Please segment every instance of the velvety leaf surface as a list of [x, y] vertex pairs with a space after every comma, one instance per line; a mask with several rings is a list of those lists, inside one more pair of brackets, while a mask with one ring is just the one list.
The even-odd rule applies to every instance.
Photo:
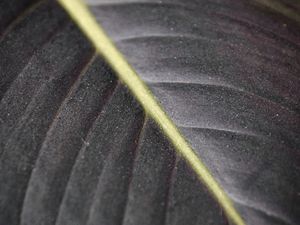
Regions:
[[13, 22], [17, 22], [18, 20], [22, 19], [22, 15], [24, 11], [29, 10], [30, 10], [30, 4], [31, 6], [34, 2], [38, 2], [38, 0], [26, 0], [20, 1], [16, 0], [12, 0], [8, 1], [6, 0], [0, 2], [0, 9], [1, 7], [0, 16], [0, 34], [4, 32], [9, 26], [13, 26]]
[[[118, 80], [101, 58], [97, 57], [94, 50], [61, 8], [53, 1], [42, 1], [37, 4], [33, 1], [21, 16], [10, 14], [17, 21], [12, 20], [12, 25], [7, 26], [0, 39], [0, 148], [0, 225], [70, 225], [165, 224], [229, 224], [221, 209], [185, 162], [179, 157], [156, 125], [144, 112], [128, 91]], [[19, 5], [15, 3], [11, 11], [19, 10]], [[0, 8], [1, 12], [6, 9]]]
[[[282, 15], [251, 1], [217, 0], [118, 0], [109, 1], [103, 0], [89, 0], [88, 3], [94, 14], [111, 36], [129, 61], [150, 87], [157, 98], [226, 191], [248, 224], [299, 224], [300, 218], [299, 189], [299, 144], [299, 118], [300, 30], [298, 24]], [[287, 1], [283, 4], [294, 5]]]

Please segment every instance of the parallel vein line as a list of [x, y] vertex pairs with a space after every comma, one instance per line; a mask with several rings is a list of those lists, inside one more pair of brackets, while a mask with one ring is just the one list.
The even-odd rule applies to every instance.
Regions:
[[140, 129], [135, 140], [134, 146], [132, 150], [134, 153], [133, 159], [132, 160], [132, 164], [130, 177], [127, 188], [127, 194], [125, 206], [124, 205], [121, 225], [124, 225], [126, 222], [126, 211], [128, 207], [129, 203], [129, 199], [130, 191], [132, 187], [132, 182], [134, 174], [134, 168], [137, 160], [138, 152], [139, 150], [140, 152], [140, 144], [145, 133], [146, 126], [148, 119], [145, 114], [143, 120], [143, 121], [140, 127]]
[[17, 25], [18, 25], [20, 21], [35, 10], [46, 1], [42, 0], [40, 0], [26, 8], [23, 12], [16, 17], [6, 26], [5, 30], [0, 33], [0, 43], [6, 35]]
[[266, 216], [277, 220], [278, 221], [284, 222], [285, 224], [292, 225], [297, 225], [292, 220], [284, 215], [278, 213], [273, 211], [270, 211], [264, 208], [259, 206], [260, 205], [254, 205], [250, 203], [252, 202], [247, 202], [243, 201], [238, 198], [233, 198], [233, 201], [238, 204], [244, 206], [260, 213]]
[[140, 103], [151, 118], [152, 117], [161, 128], [164, 133], [170, 140], [179, 154], [181, 154], [196, 173], [198, 178], [205, 184], [219, 203], [226, 213], [229, 219], [236, 225], [245, 225], [244, 221], [234, 207], [232, 202], [227, 195], [214, 178], [202, 161], [196, 154], [184, 138], [180, 133], [175, 125], [164, 111], [148, 88], [144, 83], [139, 76], [112, 42], [103, 29], [92, 15], [86, 5], [81, 0], [58, 0], [79, 27], [92, 43], [96, 49], [98, 53], [102, 55], [118, 76], [127, 86], [132, 93]]
[[[94, 127], [96, 123], [103, 114], [103, 112], [106, 107], [111, 101], [115, 92], [116, 92], [118, 86], [118, 82], [116, 82], [112, 88], [111, 92], [106, 97], [102, 107], [101, 108], [98, 112], [96, 117], [95, 117], [88, 130], [83, 140], [86, 141], [90, 137]], [[80, 154], [86, 147], [87, 146], [82, 143], [82, 145], [77, 154], [69, 174], [68, 180], [64, 189], [64, 194], [62, 195], [62, 199], [60, 203], [57, 215], [55, 221], [55, 225], [57, 224], [58, 219], [62, 212], [63, 203], [66, 197], [66, 194], [68, 190], [69, 185], [70, 185], [71, 176], [73, 175], [74, 171], [74, 170], [79, 159]], [[95, 56], [93, 56], [89, 65], [95, 60]]]
[[65, 97], [62, 101], [53, 119], [48, 128], [48, 130], [43, 140], [37, 156], [34, 162], [34, 166], [35, 165], [31, 171], [28, 179], [26, 188], [24, 194], [23, 201], [21, 207], [20, 220], [20, 224], [22, 224], [22, 214], [23, 214], [26, 201], [26, 199], [30, 185], [30, 183], [32, 179], [33, 171], [36, 167], [36, 164], [43, 148], [44, 144], [49, 137], [51, 133], [54, 128], [56, 122], [57, 122], [59, 114], [61, 113], [62, 109], [65, 105], [65, 104], [69, 99], [72, 94], [78, 86], [81, 80], [81, 79], [84, 75], [93, 61], [95, 57], [95, 53], [93, 51], [93, 53], [84, 65], [83, 67], [70, 88], [69, 88], [68, 92]]
[[[0, 105], [5, 96], [9, 90], [13, 85], [16, 80], [17, 80], [19, 76], [23, 74], [26, 69], [30, 66], [30, 64], [38, 52], [38, 49], [43, 49], [48, 43], [52, 41], [59, 32], [65, 28], [67, 24], [65, 23], [63, 23], [60, 25], [51, 32], [41, 44], [41, 45], [36, 48], [35, 49], [29, 57], [28, 61], [16, 75], [12, 77], [12, 80], [8, 81], [7, 81], [3, 84], [1, 84], [0, 88]], [[5, 85], [7, 86], [4, 86]]]
[[167, 225], [169, 213], [171, 207], [171, 203], [170, 203], [172, 195], [172, 190], [174, 187], [174, 182], [176, 174], [176, 168], [178, 161], [178, 156], [175, 154], [174, 158], [172, 162], [172, 166], [171, 171], [168, 178], [168, 184], [167, 195], [165, 199], [164, 214], [164, 216], [163, 225]]
[[291, 114], [295, 114], [295, 111], [280, 103], [271, 99], [258, 94], [253, 91], [249, 91], [242, 88], [239, 88], [232, 85], [225, 84], [219, 83], [215, 83], [193, 82], [172, 81], [164, 81], [156, 82], [151, 81], [146, 83], [151, 87], [156, 87], [160, 88], [162, 86], [173, 87], [177, 86], [177, 87], [190, 85], [194, 86], [211, 88], [222, 90], [223, 89], [232, 92], [237, 92], [244, 95], [250, 96], [268, 103], [280, 108], [290, 113]]
[[161, 6], [171, 8], [179, 8], [189, 10], [192, 8], [188, 8], [186, 5], [178, 3], [175, 3], [171, 1], [169, 2], [164, 2], [163, 6], [158, 0], [157, 2], [153, 1], [130, 1], [120, 1], [106, 0], [108, 1], [103, 1], [95, 3], [88, 1], [87, 0], [87, 4], [92, 6], [99, 7], [104, 7], [119, 6], [124, 7], [132, 5], [146, 6], [149, 7], [157, 7]]

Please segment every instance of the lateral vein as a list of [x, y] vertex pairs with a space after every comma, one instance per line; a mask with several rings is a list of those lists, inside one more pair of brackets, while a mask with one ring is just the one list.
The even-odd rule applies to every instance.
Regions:
[[122, 82], [126, 85], [142, 106], [148, 115], [154, 119], [161, 128], [164, 133], [169, 139], [174, 146], [176, 150], [187, 162], [193, 169], [197, 175], [197, 176], [207, 187], [226, 213], [228, 219], [237, 225], [245, 225], [244, 221], [234, 207], [232, 202], [225, 192], [217, 182], [199, 157], [195, 153], [192, 148], [181, 134], [175, 125], [156, 100], [154, 96], [135, 71], [130, 65], [122, 54], [113, 43], [104, 30], [91, 13], [86, 5], [80, 0], [58, 0], [58, 1], [68, 13], [82, 31], [92, 43], [96, 49], [97, 52], [103, 57], [116, 73]]

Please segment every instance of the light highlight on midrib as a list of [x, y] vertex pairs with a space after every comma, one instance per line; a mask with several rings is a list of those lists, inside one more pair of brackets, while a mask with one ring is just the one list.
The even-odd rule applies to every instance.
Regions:
[[129, 64], [125, 58], [115, 46], [105, 32], [101, 26], [90, 12], [86, 5], [80, 0], [57, 0], [65, 9], [73, 19], [78, 26], [93, 44], [97, 51], [107, 62], [140, 103], [149, 116], [154, 119], [174, 146], [176, 150], [187, 162], [193, 169], [199, 178], [207, 187], [223, 209], [230, 221], [237, 225], [245, 225], [245, 223], [234, 207], [232, 202], [224, 191], [213, 177], [202, 161], [199, 158], [185, 139], [180, 133], [176, 126], [162, 108], [156, 100], [154, 96], [135, 71]]
[[297, 12], [297, 9], [293, 9], [292, 7], [289, 7], [284, 4], [280, 1], [276, 0], [255, 0], [257, 3], [271, 9], [272, 10], [289, 18], [297, 22], [298, 23], [300, 23], [300, 13]]

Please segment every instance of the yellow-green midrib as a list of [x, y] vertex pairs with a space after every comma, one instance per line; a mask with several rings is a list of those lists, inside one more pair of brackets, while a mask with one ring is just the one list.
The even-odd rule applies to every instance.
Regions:
[[140, 78], [133, 68], [129, 64], [125, 58], [115, 46], [111, 40], [106, 34], [101, 26], [92, 15], [86, 5], [80, 0], [58, 0], [82, 31], [92, 43], [98, 52], [107, 62], [140, 103], [144, 109], [157, 123], [161, 128], [163, 132], [168, 138], [174, 146], [176, 150], [187, 162], [193, 169], [199, 178], [207, 187], [223, 209], [230, 221], [237, 225], [244, 225], [245, 222], [234, 207], [232, 202], [225, 192], [217, 182], [201, 160], [196, 154], [169, 117], [164, 111], [148, 88]]

